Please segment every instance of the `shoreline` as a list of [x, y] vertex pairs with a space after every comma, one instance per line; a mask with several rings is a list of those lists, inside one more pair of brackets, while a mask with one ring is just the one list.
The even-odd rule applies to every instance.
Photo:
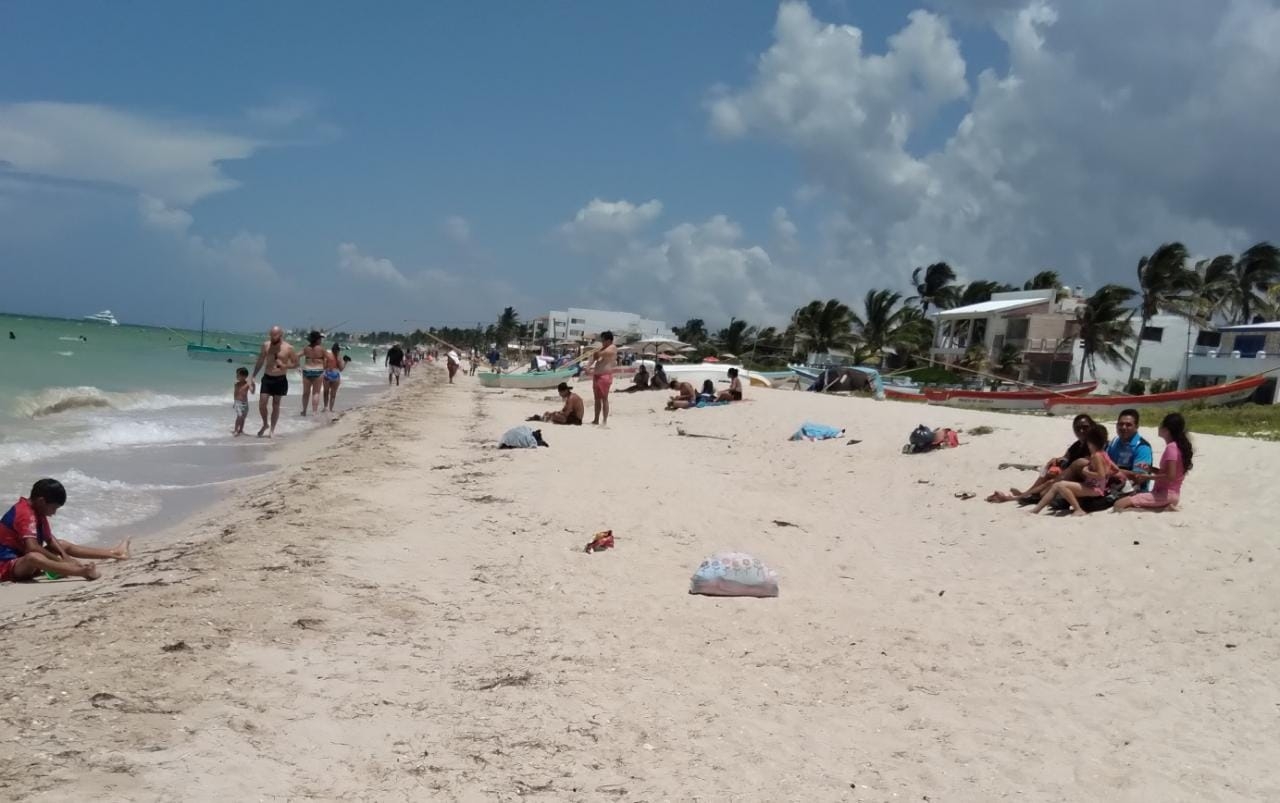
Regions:
[[[4, 673], [15, 694], [0, 704], [15, 744], [38, 745], [41, 776], [14, 762], [0, 768], [0, 779], [17, 797], [165, 799], [195, 783], [204, 799], [334, 798], [632, 800], [921, 799], [1267, 799], [1280, 793], [1255, 734], [1268, 732], [1280, 685], [1263, 667], [1280, 657], [1272, 584], [1280, 556], [1251, 502], [1269, 483], [1248, 468], [1280, 458], [1280, 445], [1202, 436], [1181, 513], [1054, 519], [952, 496], [1026, 478], [995, 464], [1036, 461], [1067, 438], [1063, 421], [759, 390], [743, 405], [664, 413], [662, 392], [616, 398], [609, 428], [543, 426], [550, 449], [497, 451], [497, 436], [533, 412], [557, 406], [552, 392], [482, 390], [466, 377], [450, 388], [439, 370], [336, 424], [296, 470], [277, 470], [184, 525], [177, 541], [152, 544], [97, 583], [0, 615], [10, 659]], [[781, 597], [768, 601], [688, 596], [689, 574], [718, 549], [747, 550], [780, 572]], [[995, 428], [943, 453], [901, 455], [901, 441], [917, 425]], [[858, 442], [786, 443], [804, 419], [845, 427]], [[617, 548], [589, 556], [581, 548], [597, 530], [614, 529]]]

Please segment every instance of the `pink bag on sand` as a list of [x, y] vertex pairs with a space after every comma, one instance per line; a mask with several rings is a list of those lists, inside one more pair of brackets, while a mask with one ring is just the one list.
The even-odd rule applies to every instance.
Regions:
[[776, 573], [754, 557], [745, 553], [722, 552], [705, 559], [691, 578], [690, 594], [715, 596], [777, 597], [779, 593]]

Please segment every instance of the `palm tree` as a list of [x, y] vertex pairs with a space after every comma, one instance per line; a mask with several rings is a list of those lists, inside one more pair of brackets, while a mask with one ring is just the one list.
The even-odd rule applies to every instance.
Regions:
[[705, 342], [708, 338], [708, 334], [703, 319], [694, 318], [687, 320], [684, 326], [677, 326], [673, 327], [673, 331], [679, 339], [691, 345], [698, 346]]
[[862, 354], [882, 365], [886, 349], [915, 341], [924, 320], [922, 313], [900, 304], [902, 297], [899, 293], [885, 289], [868, 291], [864, 300], [864, 311], [861, 315], [853, 313], [853, 328]]
[[505, 348], [513, 336], [517, 334], [520, 324], [519, 315], [513, 307], [507, 306], [500, 315], [495, 326], [495, 334], [501, 348]]
[[965, 306], [991, 300], [994, 293], [1011, 291], [1017, 289], [1010, 285], [998, 282], [986, 280], [975, 280], [955, 290], [955, 298], [956, 306]]
[[853, 328], [854, 316], [849, 307], [834, 298], [825, 302], [816, 300], [794, 311], [789, 329], [792, 334], [795, 351], [825, 353], [835, 349], [849, 349], [853, 342]]
[[1045, 270], [1039, 272], [1023, 284], [1023, 290], [1059, 289], [1062, 285], [1058, 272], [1051, 270]]
[[927, 268], [917, 267], [912, 271], [911, 282], [917, 294], [909, 301], [918, 303], [922, 311], [927, 313], [930, 307], [944, 308], [950, 306], [955, 297], [955, 290], [952, 286], [956, 278], [954, 270], [945, 262], [930, 264]]
[[1083, 349], [1079, 381], [1083, 382], [1086, 364], [1092, 374], [1096, 376], [1096, 360], [1100, 357], [1105, 363], [1120, 366], [1128, 359], [1131, 348], [1125, 345], [1131, 336], [1131, 319], [1135, 311], [1127, 306], [1138, 292], [1130, 288], [1114, 284], [1101, 286], [1076, 312], [1078, 333]]
[[1161, 244], [1150, 256], [1143, 256], [1136, 267], [1141, 296], [1141, 320], [1130, 368], [1129, 383], [1133, 381], [1142, 342], [1142, 334], [1151, 318], [1162, 310], [1194, 318], [1193, 308], [1199, 306], [1195, 294], [1201, 287], [1200, 275], [1186, 265], [1188, 254], [1184, 245], [1177, 242]]
[[1265, 240], [1252, 246], [1235, 259], [1228, 255], [1219, 256], [1204, 265], [1204, 294], [1216, 312], [1224, 313], [1234, 323], [1247, 324], [1252, 322], [1253, 315], [1259, 304], [1264, 304], [1270, 290], [1280, 282], [1280, 249]]
[[756, 340], [757, 332], [756, 327], [750, 326], [745, 320], [731, 319], [729, 326], [719, 331], [714, 339], [721, 351], [741, 356]]

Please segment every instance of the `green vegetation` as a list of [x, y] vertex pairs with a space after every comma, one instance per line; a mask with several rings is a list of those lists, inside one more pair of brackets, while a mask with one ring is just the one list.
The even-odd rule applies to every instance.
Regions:
[[[1154, 430], [1165, 415], [1171, 412], [1179, 412], [1185, 417], [1193, 439], [1196, 434], [1208, 434], [1252, 438], [1271, 441], [1280, 441], [1280, 405], [1263, 405], [1247, 403], [1241, 405], [1226, 407], [1185, 406], [1179, 409], [1166, 409], [1144, 410], [1142, 414], [1143, 428]], [[1153, 441], [1153, 447], [1159, 452], [1160, 444]]]

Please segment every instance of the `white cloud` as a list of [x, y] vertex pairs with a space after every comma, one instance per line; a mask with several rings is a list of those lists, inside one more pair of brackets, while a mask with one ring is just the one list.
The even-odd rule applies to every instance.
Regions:
[[790, 218], [788, 211], [783, 206], [777, 206], [771, 216], [771, 221], [773, 236], [784, 249], [794, 249], [797, 245], [798, 228]]
[[358, 278], [371, 278], [407, 288], [409, 283], [405, 276], [397, 269], [391, 260], [362, 254], [354, 243], [343, 243], [338, 246], [338, 264], [340, 269]]
[[572, 220], [561, 225], [559, 230], [565, 241], [576, 250], [588, 250], [615, 242], [620, 237], [625, 238], [635, 235], [659, 217], [663, 208], [662, 203], [655, 199], [637, 205], [625, 200], [607, 201], [595, 198], [577, 212]]
[[317, 109], [317, 104], [313, 99], [295, 96], [280, 99], [268, 104], [249, 108], [245, 112], [246, 117], [251, 121], [260, 125], [275, 128], [285, 128], [313, 117]]
[[[1267, 44], [1280, 36], [1280, 10], [1274, 0], [1224, 0], [1218, 3], [1168, 3], [1163, 0], [1022, 0], [933, 0], [936, 8], [987, 20], [1009, 50], [1007, 71], [985, 70], [969, 87], [960, 46], [941, 16], [915, 11], [884, 53], [864, 53], [861, 33], [854, 28], [821, 24], [805, 4], [787, 2], [779, 10], [774, 40], [742, 87], [715, 88], [708, 103], [709, 125], [723, 137], [759, 137], [797, 152], [806, 168], [804, 197], [828, 209], [816, 276], [830, 292], [852, 297], [871, 286], [903, 287], [911, 267], [944, 258], [965, 274], [1017, 282], [1045, 266], [1090, 285], [1131, 276], [1138, 257], [1168, 239], [1182, 239], [1194, 251], [1217, 254], [1269, 236], [1280, 211], [1280, 183], [1272, 153], [1280, 131], [1280, 108], [1273, 96], [1280, 79], [1280, 51]], [[965, 102], [965, 117], [942, 145], [926, 149], [912, 143], [943, 107]]]
[[144, 194], [139, 196], [139, 213], [144, 224], [152, 228], [164, 231], [185, 234], [190, 228], [193, 222], [193, 216], [184, 210], [168, 206], [165, 202], [157, 198]]
[[471, 230], [469, 222], [463, 217], [457, 215], [453, 215], [446, 218], [443, 223], [443, 227], [446, 235], [455, 243], [461, 245], [465, 245], [470, 241], [471, 235]]
[[203, 198], [238, 186], [222, 171], [221, 162], [250, 157], [262, 144], [251, 139], [210, 130], [188, 123], [144, 116], [99, 105], [49, 102], [0, 104], [0, 151], [15, 170], [50, 179], [106, 183], [124, 187], [178, 206], [187, 206]]

